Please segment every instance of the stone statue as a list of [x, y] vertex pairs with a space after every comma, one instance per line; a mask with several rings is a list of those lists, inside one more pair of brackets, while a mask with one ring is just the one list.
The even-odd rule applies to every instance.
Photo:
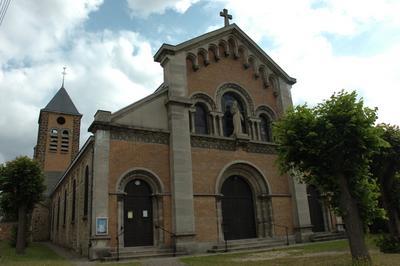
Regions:
[[237, 101], [233, 101], [232, 105], [231, 110], [233, 125], [233, 131], [232, 135], [234, 136], [238, 136], [243, 134], [242, 125], [243, 117], [238, 107], [238, 105]]

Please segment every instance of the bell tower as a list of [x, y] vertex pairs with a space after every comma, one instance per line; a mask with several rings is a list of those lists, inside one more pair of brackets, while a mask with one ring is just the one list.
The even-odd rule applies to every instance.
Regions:
[[81, 116], [64, 87], [64, 81], [62, 86], [46, 106], [46, 107], [40, 110], [37, 144], [34, 153], [34, 158], [39, 161], [44, 172], [47, 189], [48, 194], [71, 162], [75, 157], [79, 150], [80, 126]]
[[[79, 151], [80, 125], [82, 115], [78, 111], [64, 87], [64, 77], [63, 79], [62, 86], [50, 101], [40, 112], [38, 122], [38, 133], [37, 142], [34, 151], [34, 157], [40, 164], [43, 170], [45, 179], [46, 190], [44, 194], [45, 198], [41, 203], [36, 205], [32, 214], [32, 236], [34, 241], [39, 241], [48, 240], [50, 236], [50, 215], [51, 217], [49, 202], [48, 198], [52, 190], [60, 179], [67, 168]], [[63, 74], [65, 77], [65, 67]]]

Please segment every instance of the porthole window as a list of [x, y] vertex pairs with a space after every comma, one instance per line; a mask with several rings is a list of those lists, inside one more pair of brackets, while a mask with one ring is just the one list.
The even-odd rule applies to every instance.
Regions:
[[57, 123], [61, 125], [65, 124], [65, 120], [66, 121], [64, 117], [61, 116], [57, 118]]

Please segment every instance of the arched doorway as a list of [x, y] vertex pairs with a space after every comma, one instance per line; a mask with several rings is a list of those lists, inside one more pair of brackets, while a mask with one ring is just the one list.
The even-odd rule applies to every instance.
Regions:
[[124, 201], [124, 244], [126, 247], [133, 246], [144, 246], [153, 245], [153, 218], [152, 195], [152, 191], [148, 183], [141, 179], [133, 179], [127, 183], [125, 189], [126, 195]]
[[307, 187], [307, 192], [308, 200], [310, 215], [311, 223], [313, 227], [312, 230], [314, 232], [321, 232], [325, 231], [323, 208], [319, 191], [317, 190], [315, 186], [310, 185], [308, 186]]
[[256, 237], [255, 213], [254, 209], [253, 194], [249, 185], [241, 176], [235, 175], [226, 179], [222, 185], [221, 192], [223, 195], [221, 202], [223, 224], [222, 225], [225, 240], [230, 240], [252, 238]]

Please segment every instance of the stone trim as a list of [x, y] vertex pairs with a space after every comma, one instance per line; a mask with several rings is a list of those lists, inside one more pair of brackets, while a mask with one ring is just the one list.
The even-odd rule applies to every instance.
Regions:
[[99, 122], [95, 121], [88, 130], [94, 133], [98, 130], [106, 130], [111, 131], [111, 136], [110, 136], [112, 140], [124, 140], [142, 142], [149, 143], [153, 143], [164, 144], [169, 145], [169, 132], [161, 130], [156, 130], [141, 128], [110, 123]]
[[225, 83], [218, 87], [216, 91], [215, 100], [216, 98], [217, 111], [222, 112], [222, 108], [223, 108], [221, 103], [223, 95], [228, 92], [233, 92], [237, 94], [244, 100], [247, 113], [248, 116], [254, 116], [254, 102], [250, 95], [250, 94], [246, 89], [235, 83]]
[[141, 130], [135, 129], [132, 129], [128, 130], [112, 130], [111, 133], [111, 140], [122, 140], [140, 142], [149, 143], [153, 143], [169, 145], [169, 134], [164, 132], [160, 132]]
[[219, 137], [207, 135], [201, 135], [191, 134], [191, 147], [213, 149], [234, 151], [238, 149], [239, 147], [248, 152], [252, 153], [277, 154], [276, 148], [277, 144], [266, 142], [257, 142], [251, 141], [247, 139], [239, 139], [233, 138]]

